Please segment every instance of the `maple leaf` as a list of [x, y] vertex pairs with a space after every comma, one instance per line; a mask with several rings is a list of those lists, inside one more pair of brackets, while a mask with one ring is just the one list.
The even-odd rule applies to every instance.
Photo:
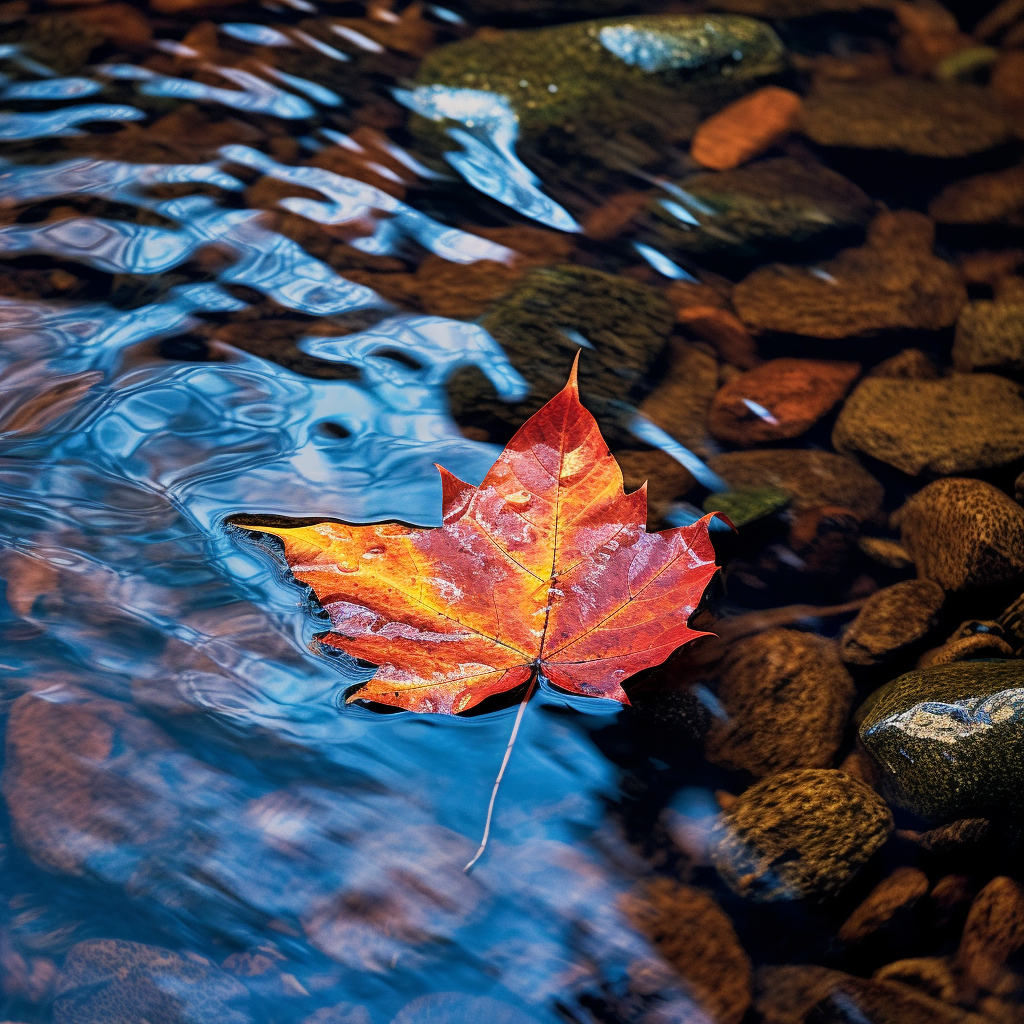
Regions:
[[539, 675], [568, 692], [630, 703], [621, 683], [642, 669], [661, 663], [679, 646], [703, 634], [688, 627], [688, 620], [717, 569], [708, 530], [709, 516], [688, 527], [648, 534], [646, 485], [625, 495], [621, 473], [590, 413], [579, 402], [575, 363], [567, 386], [519, 429], [478, 488], [461, 481], [438, 465], [443, 487], [443, 525], [429, 529], [394, 523], [353, 525], [331, 522], [288, 528], [235, 524], [281, 538], [292, 574], [312, 588], [335, 628], [319, 640], [378, 666], [372, 679], [350, 696], [418, 712], [456, 714], [530, 681], [527, 700]]

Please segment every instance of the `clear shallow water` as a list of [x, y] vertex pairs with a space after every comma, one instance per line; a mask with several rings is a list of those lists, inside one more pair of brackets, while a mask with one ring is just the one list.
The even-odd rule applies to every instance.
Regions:
[[[31, 773], [6, 776], [17, 840], [6, 849], [6, 904], [0, 914], [8, 977], [20, 961], [42, 979], [76, 942], [91, 938], [131, 940], [201, 954], [217, 964], [245, 952], [268, 960], [248, 975], [237, 1018], [298, 1023], [318, 1009], [350, 1003], [359, 1023], [384, 1024], [416, 997], [445, 992], [500, 1000], [513, 1021], [593, 1020], [587, 1005], [615, 1004], [654, 955], [616, 902], [644, 871], [607, 813], [620, 796], [620, 771], [599, 749], [593, 734], [612, 726], [620, 707], [543, 691], [530, 706], [500, 798], [489, 852], [470, 877], [460, 870], [475, 848], [515, 709], [464, 719], [380, 713], [344, 704], [345, 691], [369, 673], [353, 663], [312, 653], [309, 642], [326, 626], [272, 556], [224, 525], [236, 513], [437, 523], [441, 496], [435, 461], [472, 482], [482, 478], [498, 449], [462, 436], [448, 414], [443, 383], [459, 366], [477, 366], [506, 400], [522, 397], [526, 386], [491, 337], [472, 323], [396, 314], [371, 288], [348, 280], [245, 209], [234, 165], [317, 190], [324, 200], [289, 197], [280, 206], [320, 224], [343, 225], [389, 213], [353, 244], [370, 254], [426, 250], [455, 263], [511, 258], [511, 251], [437, 220], [371, 186], [320, 169], [288, 167], [238, 144], [207, 165], [160, 165], [86, 159], [0, 166], [0, 193], [6, 206], [89, 195], [147, 212], [143, 221], [88, 215], [0, 228], [2, 256], [55, 258], [111, 275], [165, 276], [212, 242], [227, 247], [232, 257], [211, 282], [170, 287], [157, 301], [126, 310], [103, 301], [0, 300], [0, 544], [8, 590], [0, 614], [6, 699], [30, 692], [17, 711], [18, 764], [39, 756], [50, 765], [52, 785]], [[97, 67], [93, 79], [52, 76], [10, 47], [4, 99], [85, 102], [0, 114], [0, 138], [15, 141], [59, 138], [147, 116], [136, 107], [94, 101], [105, 80], [133, 83], [141, 95], [226, 105], [235, 112], [296, 121], [343, 100], [316, 83], [278, 74], [278, 85], [239, 69], [217, 68], [229, 89], [117, 65]], [[350, 370], [351, 380], [317, 380], [217, 342], [197, 361], [164, 353], [160, 340], [185, 336], [199, 321], [246, 307], [237, 285], [311, 319], [302, 352]], [[515, 126], [501, 108], [480, 122], [476, 95], [450, 164], [470, 185], [538, 222], [571, 231], [576, 225], [514, 154]], [[30, 982], [7, 985], [0, 1017], [48, 1021], [50, 1011]], [[304, 46], [303, 33], [241, 23], [224, 27], [236, 40], [270, 46]], [[341, 336], [317, 329], [315, 318], [376, 310], [377, 325]], [[700, 1019], [689, 996], [663, 978], [655, 1000], [672, 1019]], [[444, 1015], [413, 1020], [499, 1019], [496, 1006], [453, 1001]], [[710, 812], [696, 790], [688, 812], [698, 831]], [[149, 190], [168, 184], [192, 193], [159, 200]], [[206, 1007], [187, 1019], [234, 1019]]]

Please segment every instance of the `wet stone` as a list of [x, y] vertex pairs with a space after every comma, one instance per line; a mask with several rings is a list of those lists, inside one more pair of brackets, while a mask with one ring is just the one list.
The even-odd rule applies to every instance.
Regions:
[[985, 370], [1024, 373], [1024, 302], [1007, 302], [980, 300], [966, 305], [958, 318], [952, 354], [954, 365], [959, 371]]
[[894, 150], [917, 156], [948, 158], [971, 156], [1006, 142], [1012, 137], [1009, 125], [986, 90], [974, 85], [933, 82], [911, 77], [891, 77], [871, 82], [843, 83], [822, 83], [805, 99], [802, 126], [806, 135], [819, 145], [865, 149]]
[[[794, 438], [802, 435], [842, 399], [861, 371], [858, 363], [788, 358], [779, 358], [767, 362], [728, 381], [716, 394], [708, 416], [708, 428], [718, 439], [742, 446]], [[761, 409], [751, 408], [750, 402]]]
[[868, 195], [846, 178], [814, 161], [785, 157], [761, 161], [746, 167], [713, 174], [699, 173], [676, 183], [710, 213], [694, 207], [691, 220], [679, 219], [660, 197], [650, 205], [657, 222], [657, 239], [670, 249], [696, 255], [726, 251], [751, 257], [776, 251], [780, 245], [800, 245], [825, 233], [866, 225], [873, 205]]
[[993, 878], [976, 896], [968, 913], [957, 954], [957, 960], [974, 983], [991, 991], [998, 986], [1003, 967], [1011, 957], [1024, 947], [1024, 889], [1018, 881], [1005, 876]]
[[[478, 370], [458, 370], [447, 385], [455, 419], [487, 426], [495, 421], [505, 433], [513, 431], [562, 388], [576, 353], [580, 351], [579, 382], [582, 399], [597, 418], [607, 439], [615, 437], [619, 418], [614, 402], [626, 400], [663, 350], [674, 320], [671, 307], [659, 293], [635, 281], [576, 266], [534, 269], [481, 322], [498, 342], [532, 389], [527, 399], [507, 404], [496, 399], [492, 387]], [[575, 335], [582, 336], [591, 347], [583, 347]]]
[[774, 263], [759, 267], [734, 288], [733, 300], [740, 319], [752, 328], [824, 339], [852, 338], [895, 329], [938, 330], [952, 325], [968, 297], [958, 270], [932, 253], [934, 227], [929, 219], [914, 211], [884, 212], [871, 221], [865, 246], [844, 250], [838, 257], [811, 267]]
[[853, 682], [840, 661], [832, 640], [786, 628], [762, 632], [733, 643], [721, 664], [713, 689], [727, 716], [714, 718], [705, 746], [705, 755], [712, 763], [726, 768], [745, 770], [759, 778], [790, 768], [823, 768], [831, 766], [843, 736], [854, 693]]
[[789, 502], [789, 497], [784, 491], [774, 487], [748, 488], [709, 494], [703, 504], [705, 512], [720, 512], [727, 516], [734, 526], [738, 528], [777, 512], [786, 507]]
[[622, 909], [634, 927], [649, 939], [661, 955], [678, 973], [684, 981], [684, 987], [704, 1013], [717, 1024], [739, 1024], [750, 1004], [752, 975], [750, 962], [737, 937], [731, 922], [710, 893], [695, 887], [678, 884], [666, 878], [659, 878], [640, 886], [623, 897]]
[[225, 1024], [248, 1024], [252, 1019], [248, 1012], [249, 993], [244, 986], [203, 957], [193, 952], [178, 953], [161, 947], [117, 940], [96, 939], [78, 943], [69, 951], [59, 978], [54, 1008], [54, 1024], [138, 1024], [142, 1021], [164, 1024], [198, 1024], [209, 1021]]
[[758, 782], [745, 791], [723, 817], [712, 837], [712, 862], [730, 888], [738, 894], [760, 902], [828, 897], [846, 886], [888, 838], [893, 826], [890, 810], [874, 791], [841, 771], [809, 768], [780, 772]]
[[941, 475], [969, 472], [1004, 465], [1024, 456], [1024, 401], [1017, 383], [992, 373], [959, 374], [933, 381], [870, 377], [861, 381], [844, 403], [833, 430], [832, 441], [838, 451], [859, 452], [886, 463], [912, 476], [927, 472]]
[[885, 787], [894, 802], [926, 819], [944, 821], [973, 816], [988, 809], [1001, 814], [1019, 804], [1024, 778], [1024, 663], [1011, 660], [978, 660], [914, 670], [887, 684], [869, 697], [860, 730], [860, 738], [882, 767]]
[[990, 484], [972, 479], [951, 478], [933, 482], [914, 495], [892, 515], [893, 524], [901, 530], [901, 542], [914, 559], [920, 576], [933, 580], [948, 591], [968, 590], [1012, 581], [1024, 574], [1024, 510], [1001, 491]]
[[665, 515], [671, 502], [684, 496], [695, 484], [694, 478], [681, 464], [660, 450], [624, 450], [614, 453], [623, 475], [624, 490], [629, 493], [637, 489], [646, 482], [648, 499], [648, 521], [657, 521]]
[[[418, 69], [416, 83], [495, 92], [509, 98], [525, 137], [535, 136], [547, 127], [578, 122], [615, 131], [671, 114], [685, 117], [685, 103], [706, 103], [719, 88], [727, 95], [743, 88], [744, 84], [783, 69], [783, 47], [775, 33], [761, 21], [726, 15], [651, 15], [631, 18], [589, 21], [549, 28], [504, 32], [498, 38], [477, 37], [441, 46], [429, 54]], [[691, 107], [689, 137], [699, 120], [698, 107]]]
[[754, 1006], [763, 1024], [804, 1024], [807, 1013], [841, 982], [850, 976], [841, 971], [813, 964], [794, 964], [790, 965], [768, 965], [760, 967], [755, 973], [755, 995]]
[[982, 174], [947, 185], [930, 203], [928, 209], [929, 214], [937, 223], [962, 224], [1005, 224], [1019, 227], [1024, 226], [1024, 164], [998, 171]]
[[983, 1018], [957, 1007], [948, 1005], [899, 982], [849, 978], [836, 986], [806, 1017], [806, 1024], [858, 1024], [866, 1020], [876, 1024], [983, 1024]]
[[923, 639], [934, 627], [945, 598], [944, 590], [937, 584], [927, 579], [900, 582], [873, 593], [844, 633], [840, 645], [840, 657], [847, 663], [859, 665], [876, 665], [892, 658]]
[[764, 449], [726, 453], [716, 456], [709, 461], [710, 467], [734, 488], [773, 487], [788, 495], [793, 509], [797, 511], [828, 505], [847, 508], [861, 520], [868, 520], [877, 515], [881, 507], [884, 492], [881, 484], [852, 458], [821, 450], [794, 449]]
[[927, 875], [918, 868], [902, 865], [875, 887], [838, 930], [837, 937], [840, 942], [850, 943], [862, 942], [911, 908], [929, 892], [929, 881]]

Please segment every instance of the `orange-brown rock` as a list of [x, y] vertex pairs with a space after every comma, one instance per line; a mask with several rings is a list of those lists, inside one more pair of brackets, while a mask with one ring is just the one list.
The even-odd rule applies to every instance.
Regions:
[[802, 102], [798, 94], [777, 86], [765, 86], [735, 101], [713, 115], [698, 127], [691, 145], [691, 156], [701, 165], [718, 171], [736, 167], [772, 147], [792, 131], [798, 123]]
[[[728, 382], [716, 393], [708, 418], [709, 429], [719, 439], [743, 446], [797, 437], [807, 431], [844, 396], [861, 371], [858, 363], [790, 358], [781, 358], [766, 362]], [[753, 403], [767, 412], [759, 413], [747, 403]]]
[[1008, 959], [1024, 947], [1024, 889], [1019, 882], [1004, 875], [991, 880], [978, 894], [970, 908], [957, 953], [957, 959], [973, 982], [983, 988], [995, 989]]
[[639, 191], [623, 191], [610, 196], [602, 205], [591, 210], [584, 218], [581, 225], [586, 236], [597, 241], [607, 241], [616, 237], [628, 229], [632, 222], [649, 204], [651, 193]]
[[727, 310], [716, 306], [696, 305], [678, 309], [677, 321], [689, 332], [713, 346], [722, 360], [731, 365], [746, 370], [757, 366], [761, 361], [758, 355], [756, 342], [748, 329], [736, 316]]
[[89, 7], [76, 12], [76, 18], [87, 28], [97, 32], [117, 47], [127, 49], [144, 49], [148, 47], [153, 37], [153, 30], [150, 22], [137, 7], [121, 2], [113, 2]]
[[901, 866], [875, 886], [865, 899], [853, 912], [839, 929], [837, 936], [840, 942], [849, 943], [861, 942], [888, 924], [900, 913], [910, 909], [928, 893], [929, 883], [927, 875], [917, 867]]

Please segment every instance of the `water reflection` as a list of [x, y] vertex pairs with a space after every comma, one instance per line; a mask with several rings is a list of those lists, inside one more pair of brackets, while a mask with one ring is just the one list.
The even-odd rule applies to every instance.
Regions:
[[146, 114], [134, 107], [116, 104], [101, 104], [97, 103], [39, 113], [0, 112], [0, 140], [11, 141], [66, 137], [85, 134], [75, 126], [89, 123], [145, 120]]

